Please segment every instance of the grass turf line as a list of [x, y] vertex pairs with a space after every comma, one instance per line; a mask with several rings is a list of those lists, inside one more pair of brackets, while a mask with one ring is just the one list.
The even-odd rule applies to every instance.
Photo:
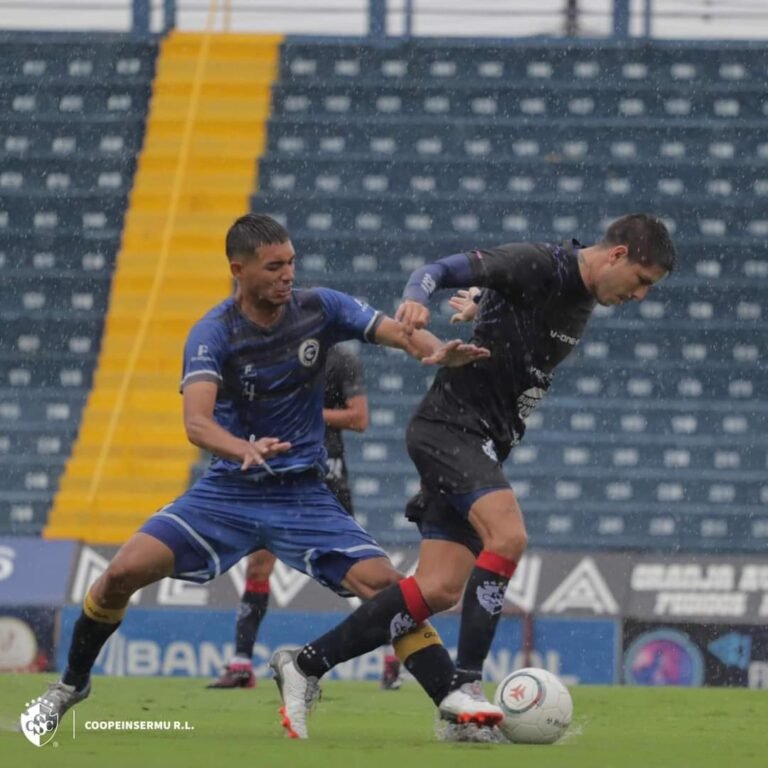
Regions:
[[[554, 746], [443, 744], [434, 739], [434, 708], [414, 682], [397, 691], [380, 692], [376, 683], [325, 682], [323, 700], [310, 720], [310, 740], [301, 743], [284, 738], [279, 724], [277, 692], [271, 680], [260, 680], [257, 689], [227, 691], [205, 690], [203, 680], [186, 678], [95, 678], [93, 695], [77, 707], [76, 732], [73, 740], [71, 712], [67, 714], [51, 745], [35, 749], [15, 728], [25, 703], [38, 695], [56, 675], [0, 675], [0, 753], [3, 765], [91, 768], [150, 768], [161, 765], [188, 768], [235, 768], [247, 760], [260, 768], [350, 768], [467, 768], [467, 761], [481, 760], [483, 768], [530, 764], [540, 768], [763, 768], [768, 762], [764, 725], [768, 720], [768, 697], [765, 691], [714, 689], [661, 689], [613, 687], [573, 687], [575, 719], [565, 739]], [[176, 720], [189, 722], [194, 731], [85, 731], [85, 720]]]

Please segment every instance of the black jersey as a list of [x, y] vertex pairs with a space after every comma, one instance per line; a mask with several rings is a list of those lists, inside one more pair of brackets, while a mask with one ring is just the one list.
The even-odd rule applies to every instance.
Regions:
[[[340, 347], [336, 346], [330, 349], [327, 356], [325, 371], [325, 388], [324, 409], [336, 409], [345, 408], [348, 400], [353, 397], [365, 394], [364, 376], [362, 366], [357, 356]], [[325, 445], [329, 459], [344, 460], [344, 447], [341, 430], [326, 425], [325, 434]]]
[[578, 268], [577, 242], [560, 245], [539, 243], [506, 245], [467, 253], [472, 269], [472, 285], [484, 288], [474, 324], [472, 342], [490, 349], [492, 357], [460, 368], [441, 368], [416, 413], [416, 418], [444, 422], [492, 438], [502, 461], [525, 431], [524, 421], [550, 387], [553, 369], [575, 348], [596, 303], [584, 284]]

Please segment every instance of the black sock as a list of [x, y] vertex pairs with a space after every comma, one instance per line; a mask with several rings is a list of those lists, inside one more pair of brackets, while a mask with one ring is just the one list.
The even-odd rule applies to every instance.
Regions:
[[359, 656], [387, 644], [413, 629], [430, 614], [412, 577], [388, 587], [363, 604], [343, 621], [327, 633], [304, 647], [298, 655], [297, 664], [306, 675], [319, 677], [339, 663]]
[[269, 598], [269, 590], [251, 591], [246, 590], [242, 595], [237, 615], [235, 652], [236, 656], [252, 659], [253, 649], [259, 627], [267, 611]]
[[436, 706], [440, 704], [450, 691], [454, 673], [454, 664], [445, 646], [441, 644], [434, 644], [418, 650], [407, 658], [404, 663], [405, 668], [412, 674]]
[[99, 622], [89, 617], [82, 611], [74, 627], [70, 647], [67, 666], [61, 680], [68, 685], [74, 685], [77, 690], [81, 690], [87, 683], [94, 663], [101, 649], [109, 638], [119, 626], [121, 622], [113, 623]]
[[504, 597], [509, 582], [517, 563], [494, 553], [485, 550], [480, 553], [468, 580], [464, 594], [455, 673], [451, 685], [451, 690], [459, 688], [462, 684], [482, 679], [483, 664], [491, 646], [503, 607]]

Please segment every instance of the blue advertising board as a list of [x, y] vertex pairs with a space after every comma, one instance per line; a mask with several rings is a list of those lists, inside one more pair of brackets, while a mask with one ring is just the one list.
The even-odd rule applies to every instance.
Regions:
[[28, 606], [39, 605], [58, 606], [65, 602], [68, 577], [72, 569], [75, 553], [78, 545], [75, 541], [63, 540], [51, 541], [33, 537], [0, 537], [0, 605], [19, 605]]
[[[94, 670], [97, 674], [126, 675], [214, 676], [233, 654], [235, 611], [130, 608], [124, 622], [102, 651]], [[610, 684], [616, 681], [618, 628], [615, 620], [540, 618], [534, 622], [534, 653], [530, 660], [533, 665], [545, 667], [563, 678], [566, 683]], [[275, 610], [267, 613], [254, 648], [254, 666], [257, 676], [269, 678], [268, 660], [278, 647], [299, 645], [328, 630], [347, 615], [341, 612], [302, 613]], [[521, 651], [523, 628], [521, 619], [503, 617], [484, 670], [487, 680], [500, 680], [510, 672], [526, 664]], [[381, 649], [338, 666], [329, 677], [339, 679], [379, 679], [384, 651]], [[76, 605], [62, 609], [60, 641], [56, 652], [59, 670], [65, 664], [71, 630], [81, 610]], [[457, 616], [439, 616], [432, 620], [450, 651], [454, 654], [458, 638], [459, 621]]]

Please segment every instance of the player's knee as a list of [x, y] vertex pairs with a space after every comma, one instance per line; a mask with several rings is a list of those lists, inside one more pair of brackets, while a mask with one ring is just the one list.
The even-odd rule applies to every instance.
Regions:
[[364, 600], [371, 599], [379, 592], [391, 585], [399, 583], [403, 576], [394, 568], [389, 560], [385, 558], [375, 558], [357, 563], [349, 570], [343, 583], [345, 587]]
[[112, 598], [130, 597], [136, 591], [169, 575], [169, 568], [165, 562], [158, 562], [130, 556], [123, 556], [119, 552], [115, 559], [110, 563], [105, 571], [99, 579], [98, 592], [104, 598], [111, 601]]
[[391, 568], [391, 572], [383, 572], [376, 574], [360, 585], [363, 592], [360, 596], [363, 599], [370, 599], [383, 590], [391, 585], [399, 583], [403, 576]]
[[517, 561], [523, 556], [528, 544], [528, 538], [527, 533], [524, 528], [516, 527], [510, 530], [494, 532], [484, 544], [484, 548], [501, 555], [506, 558]]
[[130, 565], [118, 562], [119, 563], [111, 563], [99, 579], [98, 585], [94, 585], [97, 589], [98, 594], [104, 599], [108, 600], [115, 598], [128, 597], [140, 588], [138, 576], [135, 571]]
[[463, 584], [438, 581], [425, 581], [420, 583], [421, 590], [425, 601], [433, 613], [437, 613], [448, 610], [456, 606], [460, 601], [463, 595]]

